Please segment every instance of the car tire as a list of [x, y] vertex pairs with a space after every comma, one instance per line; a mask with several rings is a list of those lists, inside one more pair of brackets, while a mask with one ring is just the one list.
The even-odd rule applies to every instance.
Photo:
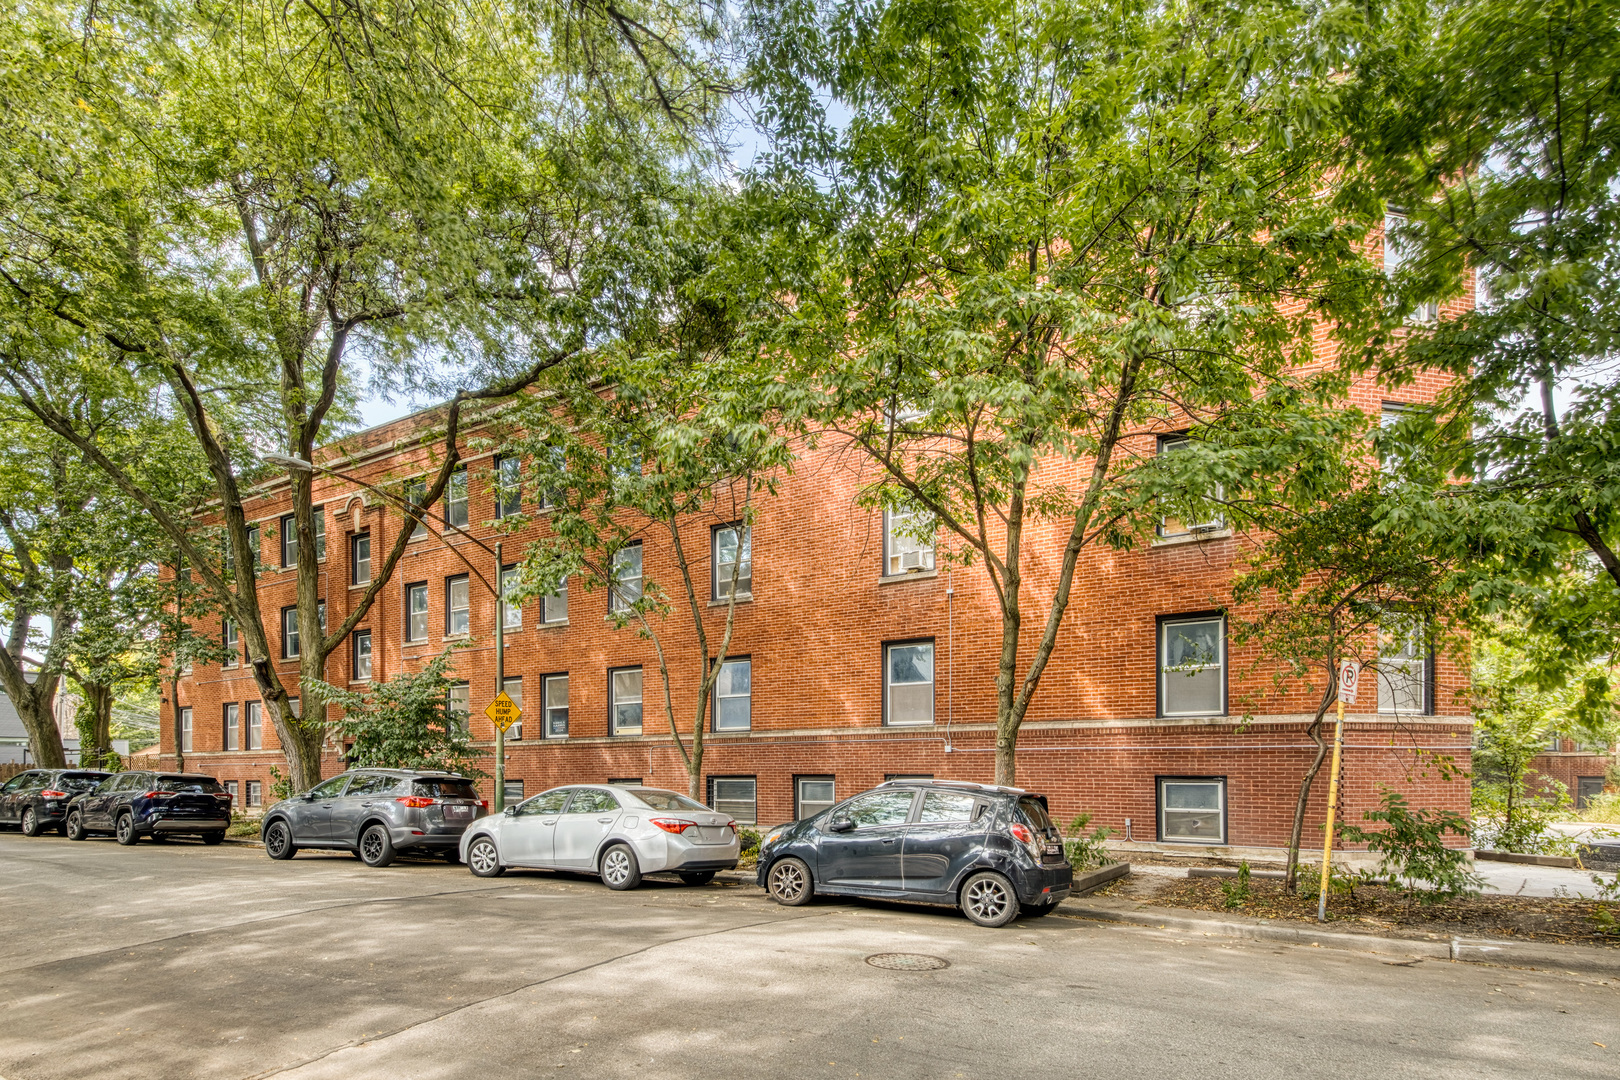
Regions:
[[617, 843], [612, 845], [603, 853], [599, 866], [600, 877], [608, 887], [616, 891], [625, 891], [638, 888], [642, 877], [638, 862], [632, 849], [627, 844]]
[[359, 856], [366, 865], [373, 868], [383, 868], [392, 863], [395, 857], [395, 851], [388, 829], [382, 824], [372, 824], [362, 832], [359, 843]]
[[131, 846], [137, 844], [140, 835], [136, 832], [132, 814], [127, 812], [119, 815], [115, 820], [114, 835], [118, 843], [123, 846]]
[[679, 872], [680, 879], [686, 886], [701, 886], [706, 885], [713, 881], [716, 875], [716, 871], [712, 870], [704, 871]]
[[88, 834], [83, 825], [81, 812], [74, 810], [69, 812], [63, 826], [64, 834], [71, 841], [82, 841], [88, 839]]
[[202, 841], [205, 845], [214, 846], [221, 844], [226, 836], [225, 830], [217, 830], [215, 831], [205, 832], [201, 834]]
[[963, 885], [960, 896], [960, 908], [967, 918], [978, 925], [991, 928], [999, 928], [1013, 921], [1020, 913], [1021, 908], [1015, 891], [1007, 878], [993, 871], [983, 871], [971, 875]]
[[39, 823], [35, 808], [31, 806], [24, 809], [20, 822], [20, 830], [25, 837], [37, 837], [43, 830]]
[[263, 840], [266, 855], [274, 860], [280, 861], [291, 859], [298, 852], [290, 830], [286, 822], [278, 819], [270, 823], [265, 830]]
[[1044, 917], [1054, 911], [1061, 901], [1053, 901], [1043, 904], [1027, 904], [1021, 906], [1021, 913], [1023, 917], [1030, 918]]
[[783, 906], [801, 906], [810, 902], [814, 895], [813, 880], [808, 865], [802, 860], [791, 856], [779, 860], [770, 867], [766, 883], [767, 893], [774, 901]]
[[480, 836], [472, 842], [468, 850], [467, 865], [472, 875], [480, 877], [497, 877], [505, 872], [505, 868], [500, 862], [498, 849], [495, 843], [490, 837]]

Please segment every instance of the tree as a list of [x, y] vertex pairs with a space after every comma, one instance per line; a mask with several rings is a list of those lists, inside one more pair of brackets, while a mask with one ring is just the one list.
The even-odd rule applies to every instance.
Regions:
[[[1362, 30], [1354, 17], [1320, 18], [1309, 5], [1185, 2], [1148, 6], [1057, 0], [898, 0], [877, 6], [833, 2], [757, 12], [755, 85], [778, 149], [757, 182], [776, 197], [788, 269], [776, 286], [785, 311], [773, 348], [792, 359], [793, 408], [811, 433], [855, 446], [877, 469], [863, 502], [911, 514], [918, 539], [942, 535], [945, 558], [981, 566], [1000, 610], [995, 782], [1014, 784], [1017, 735], [1051, 658], [1085, 551], [1137, 542], [1158, 518], [1131, 480], [1158, 435], [1200, 428], [1314, 360], [1313, 333], [1359, 348], [1377, 278], [1360, 245], [1368, 215], [1355, 178], [1343, 169], [1339, 77]], [[1025, 576], [1028, 548], [1063, 552], [1053, 581]]]
[[[711, 39], [707, 16], [660, 5], [468, 5], [445, 0], [406, 8], [240, 6], [236, 4], [30, 5], [6, 21], [0, 40], [23, 63], [8, 88], [0, 163], [0, 270], [10, 342], [0, 372], [26, 408], [155, 521], [220, 609], [237, 625], [297, 788], [319, 780], [323, 719], [299, 716], [270, 661], [270, 642], [249, 567], [256, 565], [242, 508], [253, 484], [275, 478], [259, 456], [270, 449], [307, 460], [344, 425], [362, 364], [384, 385], [445, 387], [433, 367], [451, 371], [442, 429], [444, 454], [412, 521], [441, 496], [456, 466], [462, 409], [524, 392], [547, 370], [581, 349], [593, 330], [580, 291], [602, 223], [664, 180], [669, 157], [697, 151], [690, 137], [712, 113], [720, 89], [701, 43]], [[108, 451], [108, 431], [84, 424], [78, 405], [88, 397], [139, 403], [181, 420], [213, 490], [223, 553]], [[288, 468], [296, 535], [300, 682], [308, 688], [389, 580], [411, 530], [406, 527], [343, 622], [322, 627], [310, 474]]]
[[318, 700], [341, 707], [344, 715], [333, 727], [346, 740], [352, 740], [351, 765], [355, 767], [441, 770], [475, 778], [486, 775], [471, 764], [481, 755], [470, 739], [464, 718], [455, 712], [450, 701], [452, 650], [445, 650], [416, 672], [403, 673], [360, 694], [323, 683], [314, 686]]

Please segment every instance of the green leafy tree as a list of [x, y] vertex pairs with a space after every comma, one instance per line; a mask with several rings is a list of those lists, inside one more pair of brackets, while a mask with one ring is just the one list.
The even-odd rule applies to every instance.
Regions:
[[[772, 346], [791, 359], [796, 414], [820, 439], [853, 445], [876, 469], [862, 503], [913, 514], [920, 540], [938, 533], [941, 557], [980, 566], [1000, 611], [995, 782], [1014, 784], [1017, 734], [1045, 673], [1088, 550], [1140, 542], [1158, 516], [1138, 499], [1131, 478], [1153, 436], [1206, 425], [1313, 359], [1313, 334], [1333, 335], [1358, 348], [1378, 277], [1361, 247], [1368, 209], [1344, 160], [1340, 78], [1363, 31], [1354, 14], [1286, 2], [1240, 5], [1196, 0], [1149, 6], [1060, 0], [896, 0], [876, 5], [830, 2], [757, 10], [755, 88], [774, 141], [758, 182], [783, 207], [782, 316]], [[1050, 552], [1056, 571], [1038, 584], [1028, 576], [1031, 550]]]
[[358, 694], [323, 683], [315, 684], [318, 699], [341, 708], [344, 716], [333, 724], [334, 731], [352, 744], [350, 763], [356, 767], [442, 770], [475, 778], [487, 775], [472, 766], [482, 753], [472, 742], [464, 717], [456, 712], [450, 701], [452, 650], [444, 651], [415, 672], [403, 673]]

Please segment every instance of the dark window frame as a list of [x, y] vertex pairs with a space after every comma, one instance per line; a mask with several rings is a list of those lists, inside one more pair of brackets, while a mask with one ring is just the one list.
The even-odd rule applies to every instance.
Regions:
[[[447, 575], [444, 580], [444, 637], [466, 637], [471, 634], [471, 600], [470, 573]], [[467, 628], [458, 632], [452, 629], [451, 589], [458, 581], [466, 587], [466, 607], [462, 610], [466, 611]]]
[[[711, 601], [723, 603], [729, 598], [721, 592], [722, 577], [718, 543], [720, 533], [730, 531], [747, 538], [748, 558], [746, 562], [749, 574], [745, 577], [738, 575], [737, 603], [752, 600], [752, 547], [751, 526], [740, 522], [711, 525], [710, 551], [711, 565]], [[742, 542], [739, 538], [739, 562], [741, 557]], [[729, 574], [725, 577], [729, 583]], [[742, 587], [746, 581], [747, 587]]]
[[[470, 495], [466, 465], [458, 465], [451, 473], [447, 480], [444, 495], [444, 519], [449, 525], [464, 529], [470, 527]], [[456, 495], [459, 486], [459, 499]]]
[[[492, 469], [495, 516], [497, 520], [520, 515], [522, 510], [521, 458], [509, 455], [496, 455]], [[503, 475], [508, 462], [515, 464], [518, 475], [516, 483], [510, 486]], [[508, 507], [509, 498], [516, 504]]]
[[[1230, 715], [1230, 674], [1229, 617], [1225, 610], [1214, 609], [1201, 611], [1161, 614], [1155, 616], [1153, 651], [1155, 679], [1156, 719], [1183, 719], [1206, 716], [1223, 717]], [[1168, 717], [1164, 710], [1163, 634], [1165, 623], [1206, 620], [1217, 617], [1221, 623], [1221, 711], [1217, 713], [1179, 714]]]
[[759, 822], [759, 783], [757, 774], [720, 774], [707, 776], [706, 781], [707, 805], [718, 813], [724, 813], [730, 816], [729, 812], [720, 810], [716, 807], [715, 796], [715, 786], [717, 781], [748, 781], [754, 784], [754, 812], [752, 821], [744, 822], [740, 818], [736, 819], [739, 825], [756, 826]]
[[[296, 528], [296, 516], [293, 512], [280, 516], [278, 531], [280, 565], [283, 569], [296, 567], [297, 562], [297, 554], [298, 542]], [[292, 558], [289, 562], [289, 547]]]
[[[370, 529], [350, 534], [350, 585], [367, 585], [371, 583], [371, 566], [372, 558]], [[366, 547], [366, 555], [364, 560], [366, 567], [366, 577], [362, 580], [358, 575], [358, 569], [360, 561], [358, 554], [358, 547], [363, 542]]]
[[1155, 800], [1155, 842], [1197, 846], [1202, 841], [1181, 839], [1164, 839], [1163, 834], [1164, 817], [1163, 790], [1165, 783], [1188, 782], [1199, 783], [1218, 782], [1221, 786], [1221, 839], [1213, 844], [1204, 843], [1204, 846], [1230, 846], [1231, 840], [1229, 830], [1230, 784], [1228, 775], [1198, 775], [1164, 774], [1154, 776]]
[[242, 718], [240, 702], [221, 702], [222, 742], [221, 751], [232, 752], [240, 750], [241, 733], [240, 729]]
[[[372, 681], [374, 668], [374, 643], [370, 627], [357, 627], [351, 633], [351, 679], [355, 681]], [[367, 646], [365, 656], [367, 672], [364, 676], [359, 673], [361, 653], [359, 645], [363, 635]]]
[[[431, 611], [431, 597], [428, 588], [429, 582], [425, 581], [409, 582], [404, 587], [404, 642], [428, 641], [427, 624]], [[423, 632], [420, 638], [412, 635], [412, 614], [411, 605], [412, 591], [419, 588], [422, 590], [426, 603], [423, 610], [424, 620]]]
[[[299, 638], [297, 623], [297, 604], [281, 608], [281, 659], [285, 660], [298, 659], [301, 654], [301, 642]], [[288, 644], [290, 639], [294, 646], [293, 651], [289, 651]], [[289, 612], [293, 616], [290, 625], [288, 620]]]

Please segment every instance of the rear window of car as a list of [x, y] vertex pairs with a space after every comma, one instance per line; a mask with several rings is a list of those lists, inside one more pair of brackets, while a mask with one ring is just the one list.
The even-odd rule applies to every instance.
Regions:
[[655, 810], [666, 811], [694, 810], [705, 811], [709, 808], [690, 798], [673, 792], [657, 789], [639, 789], [629, 789], [629, 794]]
[[179, 776], [162, 776], [157, 778], [157, 782], [166, 790], [181, 792], [199, 792], [209, 794], [223, 793], [224, 789], [218, 782], [210, 778]]
[[96, 774], [63, 774], [54, 782], [58, 786], [73, 791], [87, 791], [93, 789], [101, 783], [104, 777]]
[[456, 798], [477, 800], [478, 796], [471, 783], [465, 780], [437, 779], [415, 779], [412, 785], [414, 794], [439, 798]]
[[1045, 806], [1038, 800], [1028, 797], [1023, 797], [1018, 800], [1018, 810], [1028, 824], [1044, 835], [1054, 830], [1054, 826]]

